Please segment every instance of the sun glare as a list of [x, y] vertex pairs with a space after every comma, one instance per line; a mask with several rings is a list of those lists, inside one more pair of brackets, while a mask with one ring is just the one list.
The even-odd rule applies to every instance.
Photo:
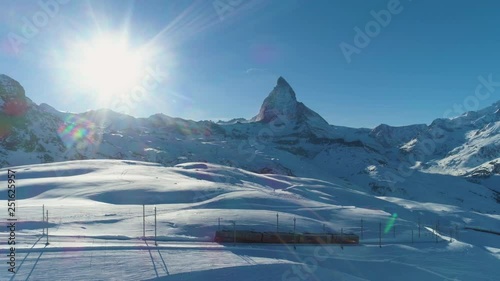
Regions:
[[123, 94], [139, 82], [140, 76], [143, 70], [145, 58], [139, 52], [129, 49], [127, 43], [122, 40], [114, 40], [110, 38], [100, 38], [88, 43], [81, 44], [78, 49], [76, 63], [74, 64], [75, 72], [82, 84], [96, 91], [102, 99], [109, 99], [114, 96]]

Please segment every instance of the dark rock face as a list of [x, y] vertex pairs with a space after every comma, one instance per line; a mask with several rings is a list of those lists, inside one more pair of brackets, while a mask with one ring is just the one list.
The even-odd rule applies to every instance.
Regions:
[[20, 98], [25, 98], [25, 91], [21, 84], [15, 80], [5, 75], [1, 74], [0, 75], [0, 98], [5, 101], [5, 99]]
[[23, 115], [26, 111], [28, 107], [24, 88], [15, 80], [5, 75], [0, 74], [0, 111], [3, 115], [12, 116], [19, 116]]
[[278, 77], [277, 84], [268, 96], [264, 101], [257, 116], [255, 116], [251, 121], [267, 123], [273, 122], [288, 123], [308, 123], [314, 127], [321, 127], [328, 126], [328, 122], [322, 118], [319, 114], [310, 109], [302, 103], [297, 101], [295, 92], [289, 84], [283, 77]]
[[284, 118], [288, 120], [292, 120], [296, 119], [297, 109], [297, 104], [298, 104], [295, 93], [291, 87], [285, 79], [280, 76], [275, 87], [264, 101], [258, 114], [254, 119], [254, 121], [259, 122], [263, 122], [268, 123], [278, 118]]

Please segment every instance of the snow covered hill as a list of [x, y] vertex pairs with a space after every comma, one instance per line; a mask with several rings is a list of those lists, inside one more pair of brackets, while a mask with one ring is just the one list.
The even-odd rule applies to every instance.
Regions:
[[[469, 206], [460, 207], [452, 196], [441, 203], [404, 199], [388, 196], [375, 196], [350, 183], [280, 175], [263, 175], [237, 168], [200, 162], [178, 164], [171, 168], [151, 163], [123, 160], [81, 160], [75, 161], [10, 167], [16, 172], [17, 218], [16, 234], [17, 273], [13, 276], [2, 273], [1, 280], [69, 280], [254, 280], [445, 280], [493, 280], [499, 274], [500, 244], [496, 235], [475, 231], [467, 228], [498, 229], [500, 216], [470, 210]], [[268, 245], [222, 245], [211, 243], [216, 229], [227, 229], [293, 232], [295, 218], [296, 232], [351, 232], [361, 236], [361, 244], [357, 246], [318, 246], [298, 245], [295, 250], [290, 246]], [[146, 205], [146, 240], [142, 240], [142, 204]], [[2, 249], [7, 246], [8, 229], [2, 227], [0, 235]], [[41, 222], [42, 204], [49, 213], [48, 225]], [[154, 243], [154, 206], [157, 210], [157, 247]], [[46, 237], [41, 235], [43, 225], [49, 226], [49, 245], [45, 245]], [[0, 200], [7, 200], [4, 184], [0, 189]], [[484, 200], [485, 209], [496, 207], [496, 203]], [[462, 190], [455, 196], [466, 197], [470, 191]], [[7, 169], [1, 169], [0, 178], [7, 178]], [[442, 186], [435, 192], [449, 192], [448, 187]], [[6, 257], [2, 254], [0, 264], [6, 264]]]

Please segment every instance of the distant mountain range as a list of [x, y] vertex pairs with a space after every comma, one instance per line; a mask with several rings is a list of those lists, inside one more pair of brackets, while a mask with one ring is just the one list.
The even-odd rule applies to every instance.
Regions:
[[[147, 118], [136, 118], [107, 109], [94, 110], [77, 114], [61, 112], [46, 104], [35, 105], [25, 94], [23, 87], [16, 81], [5, 75], [0, 75], [0, 162], [2, 167], [80, 159], [125, 159], [155, 162], [168, 166], [186, 162], [208, 162], [241, 168], [255, 172], [291, 175], [327, 180], [346, 181], [354, 186], [380, 195], [405, 197], [409, 199], [422, 200], [453, 196], [453, 188], [470, 189], [470, 198], [457, 198], [457, 203], [481, 210], [480, 200], [500, 200], [500, 102], [476, 112], [469, 112], [452, 119], [437, 119], [429, 125], [424, 124], [396, 127], [383, 124], [373, 129], [361, 129], [341, 127], [328, 124], [321, 116], [297, 100], [295, 92], [286, 80], [280, 76], [277, 84], [263, 103], [256, 116], [250, 119], [239, 118], [224, 122], [194, 121], [170, 117], [163, 114], [154, 114]], [[433, 186], [448, 186], [449, 194]], [[491, 213], [497, 210], [483, 210]]]

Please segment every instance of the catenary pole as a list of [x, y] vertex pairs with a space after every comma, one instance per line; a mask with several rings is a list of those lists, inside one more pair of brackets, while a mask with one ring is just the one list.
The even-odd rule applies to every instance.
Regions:
[[280, 232], [279, 231], [279, 215], [277, 212], [276, 216], [277, 220], [275, 221], [277, 222], [276, 225], [276, 233]]
[[[43, 204], [42, 209], [42, 221], [44, 225], [45, 223], [45, 209]], [[45, 235], [45, 227], [42, 227], [43, 232], [42, 235]]]
[[363, 239], [363, 229], [364, 231], [363, 226], [363, 219], [361, 219], [361, 239]]
[[293, 220], [294, 222], [293, 232], [294, 236], [293, 235], [294, 239], [293, 237], [294, 240], [294, 244], [296, 241], [296, 220], [295, 216]]
[[236, 235], [235, 222], [237, 221], [233, 221], [233, 243], [236, 243]]
[[159, 245], [157, 243], [157, 209], [155, 205], [154, 209], [155, 217], [155, 245]]
[[49, 232], [48, 228], [49, 228], [48, 222], [49, 218], [48, 214], [48, 210], [46, 210], [46, 215], [47, 225], [47, 229], [46, 234], [47, 232], [46, 239], [46, 245], [49, 245]]
[[379, 222], [379, 246], [381, 249], [381, 242], [382, 232], [381, 228], [382, 230], [381, 222]]

